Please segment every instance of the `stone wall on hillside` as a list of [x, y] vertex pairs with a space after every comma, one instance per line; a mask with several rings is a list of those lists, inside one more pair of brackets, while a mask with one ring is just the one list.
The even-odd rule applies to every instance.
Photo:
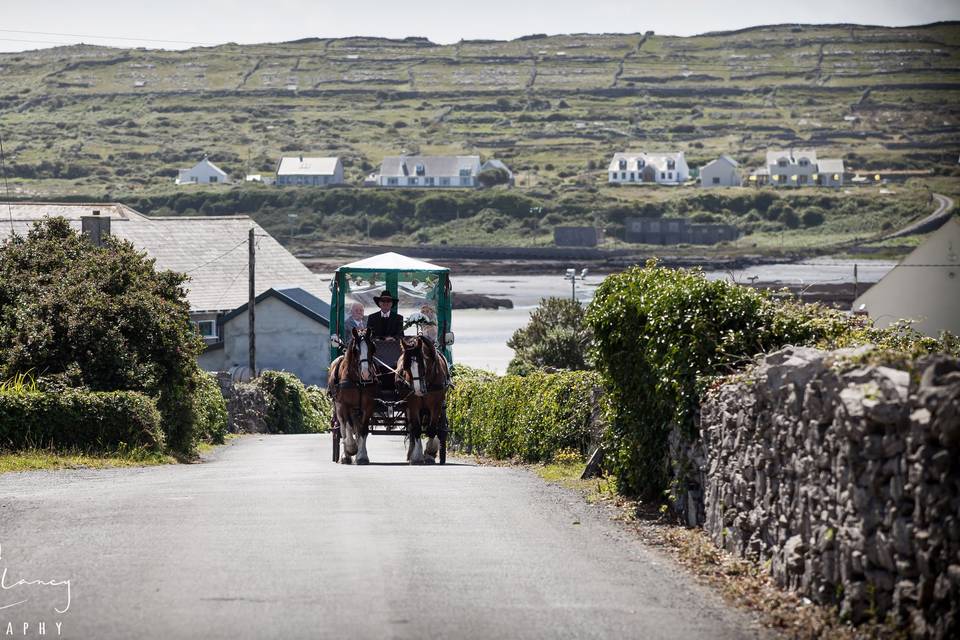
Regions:
[[837, 603], [843, 615], [856, 622], [892, 616], [915, 637], [960, 637], [960, 360], [934, 355], [898, 367], [855, 363], [877, 360], [864, 350], [828, 352], [805, 348], [788, 348], [763, 358], [750, 372], [712, 392], [701, 408], [701, 429], [705, 458], [705, 528], [719, 546], [768, 567], [776, 582], [822, 603]]

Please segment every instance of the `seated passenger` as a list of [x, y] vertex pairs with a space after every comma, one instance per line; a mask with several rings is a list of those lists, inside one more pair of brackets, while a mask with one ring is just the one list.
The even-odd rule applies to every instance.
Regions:
[[374, 301], [378, 306], [380, 310], [369, 315], [366, 322], [367, 328], [372, 334], [373, 339], [398, 340], [403, 336], [403, 317], [392, 311], [394, 303], [400, 301], [385, 289], [380, 295], [374, 297]]

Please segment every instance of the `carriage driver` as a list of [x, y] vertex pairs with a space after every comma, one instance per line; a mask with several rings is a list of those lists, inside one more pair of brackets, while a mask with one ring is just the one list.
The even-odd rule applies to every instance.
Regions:
[[399, 340], [403, 334], [403, 317], [396, 313], [392, 313], [393, 304], [400, 301], [391, 295], [389, 291], [383, 290], [380, 295], [373, 298], [374, 302], [379, 307], [379, 311], [375, 312], [367, 317], [366, 327], [374, 339]]

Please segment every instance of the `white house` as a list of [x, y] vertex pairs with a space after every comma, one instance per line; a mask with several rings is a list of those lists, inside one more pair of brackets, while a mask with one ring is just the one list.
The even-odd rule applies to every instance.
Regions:
[[228, 174], [216, 166], [205, 157], [205, 158], [189, 169], [180, 169], [176, 180], [176, 184], [200, 184], [223, 183], [229, 183], [230, 181]]
[[684, 183], [689, 177], [689, 169], [682, 152], [669, 153], [624, 152], [626, 153], [615, 153], [608, 169], [609, 175], [608, 182], [612, 184], [646, 184], [650, 183], [675, 185]]
[[866, 312], [878, 327], [885, 327], [901, 319], [915, 319], [913, 327], [928, 336], [935, 337], [945, 330], [960, 335], [960, 218], [954, 216], [932, 234], [877, 283], [854, 301], [853, 310]]
[[726, 155], [721, 155], [720, 157], [704, 165], [700, 170], [701, 188], [741, 186], [741, 179], [739, 171], [739, 164], [733, 159]]
[[276, 185], [299, 185], [322, 186], [344, 183], [343, 165], [339, 157], [306, 157], [302, 156], [292, 157], [282, 157], [278, 163], [276, 171]]
[[389, 156], [384, 159], [376, 178], [376, 185], [383, 187], [448, 188], [457, 187], [474, 187], [478, 184], [477, 177], [481, 170], [481, 164], [479, 155], [469, 156]]
[[816, 151], [811, 149], [801, 150], [769, 150], [766, 155], [766, 167], [755, 172], [756, 179], [762, 184], [768, 183], [780, 187], [825, 186], [834, 187], [842, 187], [844, 179], [844, 165], [842, 159], [818, 159]]

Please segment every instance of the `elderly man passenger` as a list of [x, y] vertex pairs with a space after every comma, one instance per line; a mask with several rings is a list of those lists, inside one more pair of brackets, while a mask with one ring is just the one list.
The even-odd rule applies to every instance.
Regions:
[[355, 302], [350, 307], [350, 313], [346, 320], [345, 325], [347, 335], [351, 334], [354, 328], [359, 329], [365, 329], [367, 325], [363, 304], [359, 302]]

